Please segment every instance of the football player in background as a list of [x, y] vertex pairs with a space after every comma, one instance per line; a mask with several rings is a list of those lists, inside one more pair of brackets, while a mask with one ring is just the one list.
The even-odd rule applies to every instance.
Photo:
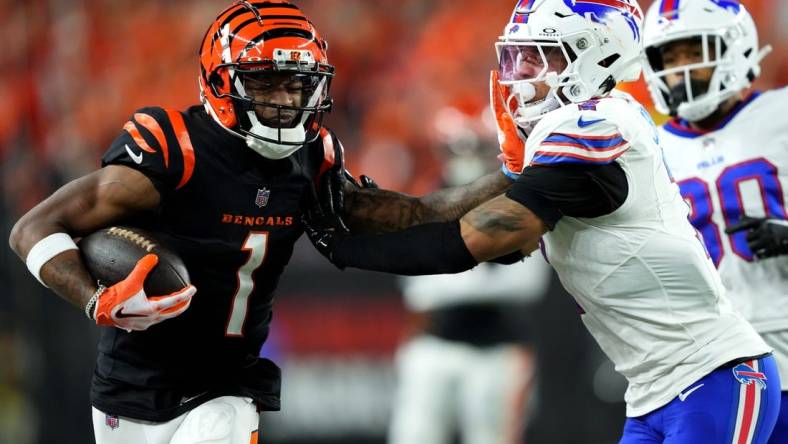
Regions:
[[459, 220], [421, 225], [395, 233], [352, 236], [310, 225], [306, 230], [316, 247], [338, 266], [416, 275], [465, 271], [488, 259], [520, 251], [530, 254], [542, 240], [542, 250], [568, 292], [575, 297], [584, 323], [627, 382], [627, 418], [620, 443], [765, 443], [775, 424], [780, 401], [779, 375], [768, 345], [728, 302], [719, 276], [687, 218], [688, 210], [663, 161], [655, 124], [642, 106], [627, 95], [613, 90], [618, 82], [637, 79], [640, 73], [642, 12], [635, 1], [520, 0], [498, 44], [499, 68], [491, 80], [492, 102], [508, 155], [516, 152], [511, 145], [520, 145], [521, 158], [509, 158], [508, 169], [519, 176], [510, 191], [475, 208]]
[[[508, 266], [486, 263], [461, 274], [405, 277], [400, 280], [405, 305], [411, 315], [405, 331], [408, 336], [398, 348], [396, 355], [397, 385], [388, 437], [388, 444], [448, 444], [456, 434], [464, 444], [517, 443], [523, 440], [537, 369], [532, 328], [525, 320], [530, 309], [546, 294], [552, 275], [549, 267], [541, 257], [531, 257], [520, 263]], [[473, 128], [472, 116], [463, 116], [446, 141], [451, 155], [446, 161], [443, 176], [448, 184], [457, 186], [474, 180], [487, 170], [487, 158], [492, 157], [483, 139]], [[522, 276], [530, 277], [524, 283]]]
[[[64, 186], [21, 218], [12, 229], [10, 244], [40, 282], [80, 309], [102, 328], [91, 392], [95, 437], [98, 444], [129, 443], [255, 442], [260, 410], [279, 410], [280, 374], [276, 364], [257, 357], [272, 318], [272, 293], [302, 231], [302, 213], [330, 216], [333, 204], [341, 204], [328, 185], [316, 186], [343, 174], [341, 143], [321, 122], [331, 105], [329, 89], [335, 68], [328, 63], [325, 42], [299, 8], [285, 0], [257, 2], [236, 1], [213, 21], [199, 49], [201, 104], [184, 111], [152, 106], [136, 111], [104, 155], [101, 168]], [[122, 223], [147, 229], [183, 258], [194, 284], [170, 295], [145, 295], [143, 281], [159, 259], [154, 255], [144, 256], [126, 279], [107, 288], [88, 275], [73, 239], [110, 225]], [[348, 188], [346, 206], [349, 219], [357, 226], [403, 229], [411, 224], [455, 218], [509, 187], [511, 180], [498, 170], [465, 187], [416, 198], [382, 190]]]
[[[522, 442], [527, 418], [527, 405], [530, 401], [536, 376], [536, 358], [528, 328], [524, 320], [527, 308], [546, 293], [551, 273], [541, 257], [529, 257], [522, 263], [506, 266], [498, 264], [484, 263], [473, 269], [457, 275], [419, 276], [403, 278], [402, 289], [406, 305], [416, 316], [413, 335], [399, 347], [396, 355], [397, 375], [397, 390], [389, 432], [389, 444], [448, 444], [456, 433], [465, 444], [509, 443]], [[523, 276], [530, 277], [523, 283]]]
[[770, 443], [788, 443], [788, 285], [788, 228], [783, 181], [788, 181], [788, 89], [763, 92], [746, 92], [760, 72], [759, 62], [770, 50], [759, 48], [755, 23], [746, 8], [737, 1], [683, 0], [678, 2], [656, 1], [648, 12], [644, 28], [647, 81], [658, 111], [674, 117], [658, 131], [668, 165], [684, 199], [691, 205], [690, 220], [700, 233], [727, 290], [727, 295], [772, 348], [783, 380], [781, 412]]

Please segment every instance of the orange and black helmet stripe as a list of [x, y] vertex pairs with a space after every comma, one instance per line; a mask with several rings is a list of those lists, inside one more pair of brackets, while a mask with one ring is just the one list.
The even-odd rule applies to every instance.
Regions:
[[216, 42], [220, 37], [220, 30], [227, 26], [231, 26], [228, 45], [232, 47], [235, 39], [250, 25], [257, 23], [264, 28], [268, 28], [253, 37], [245, 39], [247, 43], [245, 49], [251, 48], [263, 41], [269, 40], [281, 37], [297, 37], [311, 40], [316, 37], [311, 31], [313, 25], [298, 7], [288, 3], [256, 2], [252, 3], [244, 1], [240, 1], [227, 10], [217, 18], [218, 26], [212, 29], [213, 33], [211, 37], [211, 52], [215, 49]]
[[[223, 27], [232, 22], [232, 20], [246, 13], [251, 13], [254, 15], [253, 19], [262, 23], [263, 20], [274, 19], [283, 19], [283, 18], [308, 21], [299, 8], [295, 5], [284, 3], [273, 3], [265, 2], [259, 3], [239, 2], [235, 5], [239, 7], [234, 10], [225, 11], [230, 14], [223, 19], [220, 27]], [[288, 9], [292, 11], [279, 11], [278, 14], [261, 14], [259, 10], [271, 9], [273, 8]], [[293, 14], [284, 14], [284, 12], [291, 12], [294, 10]], [[222, 19], [221, 14], [217, 19]]]
[[[241, 123], [233, 100], [239, 100], [234, 82], [238, 80], [236, 73], [251, 65], [256, 69], [267, 70], [283, 62], [289, 67], [297, 66], [291, 61], [281, 60], [282, 52], [275, 52], [282, 49], [290, 51], [296, 62], [302, 51], [310, 52], [314, 61], [315, 72], [330, 78], [333, 74], [333, 67], [328, 64], [326, 52], [327, 46], [313, 25], [300, 9], [286, 0], [253, 1], [237, 0], [220, 14], [205, 34], [199, 53], [200, 67], [200, 84], [203, 101], [209, 112], [222, 125], [229, 129]], [[325, 85], [326, 94], [331, 82]]]

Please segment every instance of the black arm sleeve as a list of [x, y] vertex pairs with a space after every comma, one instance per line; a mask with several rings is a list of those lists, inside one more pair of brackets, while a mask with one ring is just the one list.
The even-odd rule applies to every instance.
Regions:
[[461, 236], [459, 221], [454, 221], [419, 225], [400, 232], [379, 234], [370, 234], [339, 238], [333, 250], [332, 262], [341, 268], [347, 266], [369, 270], [406, 275], [422, 275], [456, 273], [472, 269], [477, 263], [467, 248]]
[[533, 212], [552, 230], [563, 216], [592, 218], [610, 214], [623, 204], [628, 194], [628, 183], [624, 172], [617, 162], [604, 165], [584, 165], [534, 166], [526, 168], [510, 190], [506, 193], [507, 197], [520, 203]]
[[510, 265], [522, 261], [526, 256], [522, 252], [518, 250], [509, 254], [496, 258], [486, 261], [489, 262], [504, 265]]

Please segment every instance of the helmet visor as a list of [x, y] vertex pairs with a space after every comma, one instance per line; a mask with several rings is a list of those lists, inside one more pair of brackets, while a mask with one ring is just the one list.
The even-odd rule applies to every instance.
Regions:
[[499, 71], [501, 81], [542, 80], [548, 72], [560, 73], [566, 68], [569, 62], [560, 44], [556, 42], [534, 42], [530, 43], [508, 43], [499, 45]]

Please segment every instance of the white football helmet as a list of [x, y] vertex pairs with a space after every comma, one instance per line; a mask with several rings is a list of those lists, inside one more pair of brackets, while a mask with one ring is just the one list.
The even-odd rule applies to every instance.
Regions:
[[[577, 103], [607, 95], [619, 82], [637, 80], [641, 71], [641, 30], [643, 14], [636, 0], [607, 0], [603, 2], [591, 0], [519, 0], [503, 34], [495, 45], [499, 63], [500, 83], [509, 94], [505, 99], [509, 110], [517, 124], [527, 130], [546, 113], [569, 103]], [[534, 101], [536, 82], [545, 82], [550, 89], [546, 99]], [[542, 70], [535, 75], [518, 72], [519, 68], [529, 61], [532, 68], [535, 62]], [[559, 72], [555, 59], [562, 56], [566, 67]]]
[[[759, 63], [772, 48], [768, 46], [759, 50], [756, 26], [750, 14], [738, 0], [656, 0], [647, 13], [644, 34], [645, 58], [645, 77], [657, 110], [661, 113], [680, 117], [689, 121], [699, 121], [711, 115], [720, 104], [749, 86], [760, 73]], [[671, 41], [696, 39], [701, 45], [704, 57], [701, 62], [664, 69], [661, 48]], [[671, 91], [665, 80], [666, 75], [682, 72], [685, 79], [690, 79], [691, 69], [713, 68], [714, 72], [707, 87], [687, 81], [682, 86]]]

